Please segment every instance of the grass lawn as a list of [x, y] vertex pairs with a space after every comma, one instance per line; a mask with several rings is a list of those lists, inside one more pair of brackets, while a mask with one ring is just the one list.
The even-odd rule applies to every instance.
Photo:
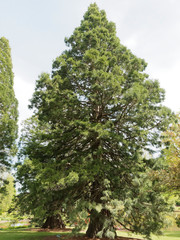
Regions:
[[[180, 231], [165, 231], [163, 236], [152, 236], [152, 240], [180, 240]], [[143, 239], [142, 236], [138, 235], [133, 235], [135, 234], [129, 235], [127, 234], [129, 233], [123, 232], [118, 232], [118, 236], [130, 237], [134, 238], [132, 237], [136, 238]]]
[[[22, 229], [17, 229], [15, 230], [0, 230], [0, 240], [43, 240], [45, 237], [50, 236], [55, 236], [56, 234], [65, 235], [70, 235], [70, 233], [65, 232], [61, 233], [57, 232], [40, 232], [26, 231]], [[160, 237], [153, 236], [152, 239], [155, 240], [180, 240], [180, 231], [166, 231], [163, 236], [158, 236]], [[128, 233], [118, 231], [118, 236], [122, 236], [126, 237], [144, 239], [140, 236], [134, 235], [128, 235]]]
[[[1, 230], [0, 233], [0, 240], [40, 240], [44, 239], [44, 237], [50, 236], [54, 236], [59, 233], [53, 232], [49, 233], [50, 232], [36, 232], [20, 230], [20, 229], [18, 230]], [[64, 235], [68, 233], [66, 233], [61, 233], [59, 234]]]

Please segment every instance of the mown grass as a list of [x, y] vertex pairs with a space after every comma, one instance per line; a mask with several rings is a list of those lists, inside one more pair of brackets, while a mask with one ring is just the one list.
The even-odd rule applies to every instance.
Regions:
[[[43, 240], [45, 237], [50, 236], [54, 236], [58, 234], [62, 235], [71, 236], [71, 233], [63, 232], [62, 233], [56, 232], [40, 232], [26, 231], [22, 229], [17, 229], [15, 230], [0, 230], [0, 240]], [[163, 236], [152, 236], [152, 240], [180, 240], [180, 231], [166, 231]], [[124, 232], [118, 231], [118, 236], [121, 236], [135, 238], [143, 239], [143, 237], [141, 236], [134, 235], [130, 235], [126, 232]]]
[[[165, 231], [163, 235], [161, 236], [154, 236], [153, 234], [152, 239], [153, 240], [180, 240], [180, 231]], [[143, 239], [143, 237], [139, 235], [133, 235], [135, 234], [130, 235], [126, 232], [118, 232], [118, 236], [130, 237], [135, 238]]]
[[38, 232], [26, 231], [18, 229], [14, 230], [1, 230], [0, 233], [0, 240], [41, 240], [45, 238], [43, 237], [51, 236], [55, 236], [57, 234], [65, 235], [69, 234], [69, 233], [45, 232]]

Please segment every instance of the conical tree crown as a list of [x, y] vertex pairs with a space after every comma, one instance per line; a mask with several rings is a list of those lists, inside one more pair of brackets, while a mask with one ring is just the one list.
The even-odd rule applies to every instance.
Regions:
[[106, 49], [107, 51], [110, 50], [118, 45], [119, 45], [119, 40], [115, 35], [116, 33], [115, 24], [107, 21], [106, 14], [104, 11], [99, 11], [99, 10], [96, 4], [91, 4], [84, 16], [84, 18], [81, 22], [81, 23], [80, 27], [76, 28], [72, 36], [68, 39], [66, 39], [66, 43], [72, 47], [77, 56], [80, 55], [80, 50], [83, 55], [87, 50], [92, 48], [96, 49], [100, 51]]
[[[115, 25], [107, 20], [105, 12], [99, 10], [96, 4], [91, 4], [82, 21], [80, 27], [76, 28], [71, 37], [65, 40], [69, 49], [65, 51], [62, 55], [56, 59], [53, 65], [53, 81], [57, 81], [60, 93], [70, 91], [77, 100], [76, 104], [77, 108], [81, 108], [80, 113], [74, 117], [85, 118], [91, 122], [100, 122], [103, 124], [109, 120], [113, 122], [118, 128], [125, 140], [129, 134], [138, 140], [146, 140], [143, 144], [147, 144], [147, 133], [149, 128], [153, 129], [161, 126], [157, 125], [163, 115], [168, 113], [159, 105], [164, 99], [164, 90], [159, 87], [159, 82], [150, 80], [147, 74], [143, 72], [147, 65], [143, 59], [138, 58], [129, 50], [121, 44], [116, 34]], [[71, 114], [73, 117], [74, 110]], [[152, 135], [154, 140], [155, 134]]]

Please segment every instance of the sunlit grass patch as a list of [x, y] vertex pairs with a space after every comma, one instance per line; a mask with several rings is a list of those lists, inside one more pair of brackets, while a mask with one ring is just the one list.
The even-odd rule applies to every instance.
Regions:
[[[180, 231], [165, 231], [162, 236], [157, 236], [153, 235], [152, 238], [152, 240], [180, 240]], [[124, 232], [118, 231], [118, 236], [129, 237], [143, 239], [143, 237], [139, 235], [131, 234], [127, 232]]]
[[[0, 233], [0, 240], [41, 240], [45, 238], [43, 237], [50, 236], [54, 236], [60, 232], [40, 232], [26, 231], [18, 229], [14, 230], [1, 230]], [[65, 232], [66, 233], [59, 233], [62, 235], [65, 235], [70, 234]]]

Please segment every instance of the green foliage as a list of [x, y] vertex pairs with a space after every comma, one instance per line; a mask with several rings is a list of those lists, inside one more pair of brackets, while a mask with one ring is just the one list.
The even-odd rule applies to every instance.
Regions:
[[[9, 207], [9, 200], [11, 203], [11, 194], [9, 190], [11, 183], [11, 179], [9, 185], [6, 177], [7, 173], [6, 172], [10, 165], [12, 156], [14, 156], [16, 152], [16, 148], [15, 141], [17, 137], [18, 128], [17, 125], [17, 119], [18, 115], [17, 110], [17, 100], [14, 93], [13, 86], [13, 77], [11, 56], [11, 52], [7, 38], [2, 37], [0, 40], [0, 213], [4, 207], [5, 212], [8, 205]], [[6, 183], [8, 186], [6, 191]], [[5, 203], [6, 199], [8, 201]], [[12, 190], [12, 194], [14, 193]]]
[[14, 93], [13, 86], [13, 80], [14, 74], [13, 76], [12, 68], [11, 53], [8, 40], [6, 38], [2, 37], [1, 39], [0, 37], [0, 170], [2, 169], [4, 165], [8, 165], [9, 163], [8, 161], [11, 155], [12, 156], [15, 152], [15, 141], [17, 137], [17, 115], [18, 117], [17, 108], [17, 100]]
[[52, 211], [57, 211], [62, 205], [66, 214], [71, 215], [74, 211], [80, 214], [86, 212], [90, 214], [91, 219], [87, 233], [93, 237], [97, 235], [115, 238], [115, 232], [114, 225], [115, 221], [120, 222], [123, 226], [131, 231], [141, 233], [147, 236], [152, 232], [158, 233], [163, 225], [163, 213], [169, 210], [166, 200], [161, 194], [161, 188], [155, 180], [151, 178], [151, 171], [162, 168], [159, 160], [153, 157], [145, 158], [144, 151], [151, 157], [153, 152], [158, 152], [161, 145], [161, 132], [165, 130], [170, 122], [172, 112], [161, 104], [164, 99], [164, 91], [159, 85], [158, 81], [152, 81], [144, 71], [147, 65], [143, 59], [138, 58], [122, 45], [116, 35], [115, 25], [107, 20], [105, 12], [99, 10], [96, 4], [91, 4], [84, 16], [80, 26], [76, 28], [71, 36], [65, 40], [68, 48], [53, 62], [52, 76], [43, 72], [37, 81], [30, 107], [34, 109], [34, 116], [26, 123], [21, 140], [21, 158], [29, 157], [18, 170], [18, 178], [22, 185], [20, 199], [32, 209], [47, 209], [49, 204], [54, 207]]
[[10, 174], [6, 173], [6, 179], [7, 183], [6, 184], [6, 188], [4, 192], [0, 193], [0, 215], [2, 215], [2, 214], [7, 212], [11, 206], [13, 198], [14, 198], [15, 194], [14, 178]]
[[180, 217], [179, 215], [176, 219], [176, 223], [179, 228], [180, 228]]
[[180, 207], [180, 199], [177, 199], [176, 202], [176, 206]]
[[170, 190], [172, 195], [172, 190], [175, 194], [180, 195], [180, 115], [178, 114], [177, 113], [175, 120], [171, 126], [163, 133], [163, 141], [165, 146], [163, 150], [164, 157], [165, 157], [168, 168], [163, 173], [164, 179], [162, 180], [168, 191]]
[[[53, 194], [58, 191], [59, 184], [61, 186], [65, 187], [59, 182], [57, 183], [58, 185], [52, 184], [48, 180], [44, 175], [44, 180], [42, 182], [42, 176], [37, 166], [33, 165], [31, 160], [25, 159], [23, 165], [18, 165], [18, 170], [17, 168], [18, 173], [17, 178], [22, 185], [21, 191], [19, 193], [16, 198], [16, 208], [18, 204], [19, 209], [19, 213], [22, 217], [23, 215], [28, 214], [32, 224], [38, 226], [42, 226], [43, 224], [49, 216], [53, 216], [63, 212], [63, 207], [61, 201], [62, 196], [57, 194]], [[68, 176], [71, 183], [77, 178], [73, 173]], [[42, 173], [44, 174], [44, 168]], [[53, 175], [52, 178], [53, 181]], [[39, 171], [39, 175], [38, 172]]]

